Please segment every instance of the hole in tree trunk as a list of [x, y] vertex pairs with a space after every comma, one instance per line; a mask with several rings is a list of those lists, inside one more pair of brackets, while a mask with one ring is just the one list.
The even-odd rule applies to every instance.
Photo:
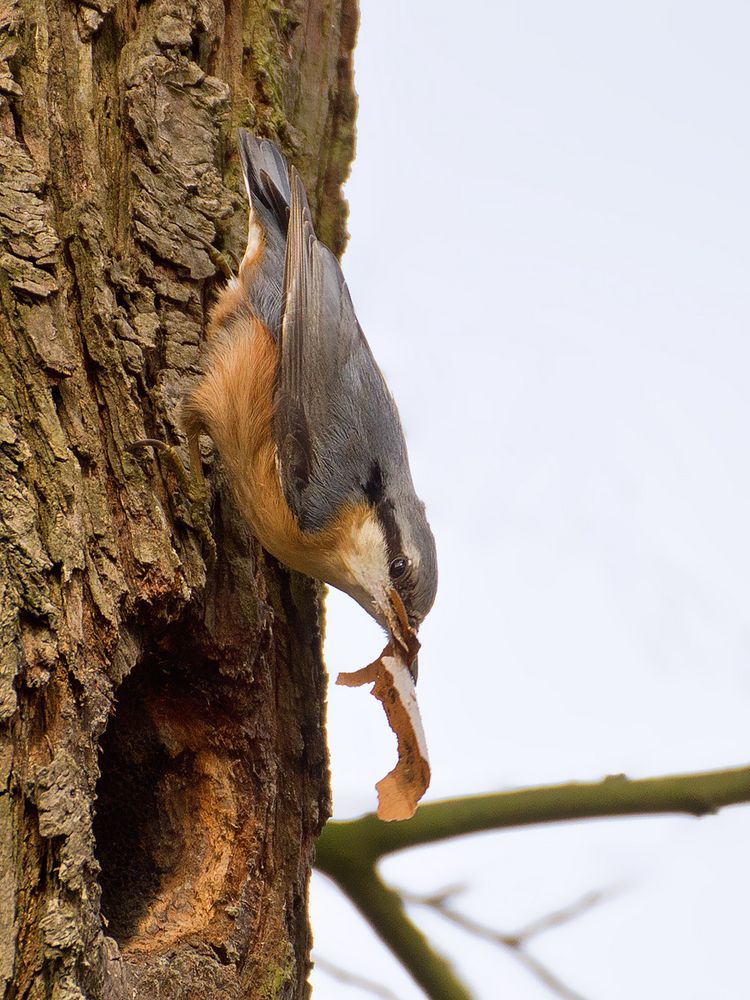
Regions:
[[98, 858], [101, 866], [102, 910], [108, 921], [108, 932], [122, 945], [133, 936], [157, 891], [164, 864], [157, 838], [161, 827], [160, 786], [172, 763], [160, 740], [158, 730], [144, 710], [141, 678], [131, 675], [120, 688], [116, 715], [102, 739], [100, 755], [100, 771], [94, 828]]
[[102, 739], [94, 830], [97, 857], [101, 867], [102, 911], [107, 921], [107, 931], [123, 949], [142, 951], [158, 951], [191, 934], [200, 934], [220, 947], [231, 929], [227, 904], [236, 897], [245, 867], [247, 811], [239, 800], [239, 789], [253, 785], [245, 772], [247, 716], [242, 726], [242, 713], [248, 710], [235, 679], [221, 676], [213, 664], [176, 668], [166, 666], [160, 657], [146, 657], [118, 689], [116, 711]]

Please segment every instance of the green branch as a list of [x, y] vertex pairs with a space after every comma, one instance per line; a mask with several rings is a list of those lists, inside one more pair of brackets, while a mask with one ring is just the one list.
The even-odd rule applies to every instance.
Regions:
[[372, 813], [350, 822], [332, 822], [327, 825], [317, 845], [317, 866], [326, 872], [342, 853], [352, 853], [360, 862], [373, 861], [390, 853], [471, 833], [567, 820], [642, 814], [683, 813], [698, 816], [716, 812], [724, 806], [750, 801], [750, 766], [736, 769], [636, 780], [631, 780], [623, 775], [609, 776], [596, 783], [573, 783], [445, 800], [421, 805], [411, 821], [384, 824]]
[[383, 883], [376, 871], [377, 860], [390, 853], [477, 832], [578, 819], [671, 813], [699, 816], [717, 812], [721, 807], [750, 801], [750, 767], [727, 770], [635, 780], [622, 775], [610, 776], [599, 782], [540, 787], [446, 800], [422, 805], [411, 820], [399, 823], [383, 823], [372, 813], [353, 821], [328, 823], [318, 841], [315, 866], [334, 880], [425, 991], [433, 1000], [471, 1000], [469, 991], [458, 979], [447, 961], [434, 952], [423, 935], [405, 915], [402, 897]]
[[406, 916], [401, 895], [383, 883], [373, 866], [354, 860], [339, 860], [336, 873], [326, 871], [356, 907], [383, 941], [430, 997], [442, 1000], [472, 1000], [471, 994], [456, 976], [449, 962], [433, 950], [424, 935]]

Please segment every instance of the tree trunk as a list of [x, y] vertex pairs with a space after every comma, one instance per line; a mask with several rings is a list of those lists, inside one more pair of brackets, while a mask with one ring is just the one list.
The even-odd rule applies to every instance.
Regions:
[[239, 520], [217, 463], [209, 478], [216, 561], [195, 529], [198, 515], [161, 453], [127, 448], [144, 437], [182, 444], [174, 423], [179, 399], [197, 374], [205, 317], [219, 285], [214, 246], [242, 256], [247, 214], [236, 152], [236, 125], [275, 137], [302, 171], [323, 238], [339, 253], [346, 239], [341, 188], [352, 155], [354, 111], [350, 63], [357, 19], [356, 0], [0, 0], [0, 701], [0, 987], [3, 998], [74, 1000], [108, 998], [298, 998], [306, 995], [310, 940], [306, 903], [313, 844], [329, 812], [319, 587], [285, 570], [262, 551]]

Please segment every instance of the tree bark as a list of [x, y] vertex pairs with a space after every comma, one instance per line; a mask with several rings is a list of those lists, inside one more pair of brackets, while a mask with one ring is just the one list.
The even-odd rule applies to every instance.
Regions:
[[339, 253], [345, 245], [345, 208], [340, 189], [353, 153], [355, 101], [350, 66], [357, 20], [356, 0], [0, 0], [0, 775], [0, 996], [17, 1000], [122, 1000], [126, 998], [298, 998], [306, 995], [310, 940], [307, 891], [314, 841], [329, 813], [320, 588], [287, 571], [261, 550], [239, 519], [206, 443], [216, 560], [207, 559], [195, 512], [161, 453], [128, 450], [130, 443], [149, 436], [183, 446], [175, 424], [178, 401], [197, 374], [205, 317], [220, 284], [213, 247], [242, 255], [247, 212], [233, 133], [239, 124], [275, 138], [302, 170], [322, 237]]

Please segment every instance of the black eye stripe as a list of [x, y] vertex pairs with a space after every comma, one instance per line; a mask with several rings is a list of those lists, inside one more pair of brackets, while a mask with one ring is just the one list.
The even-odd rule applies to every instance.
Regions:
[[363, 487], [364, 492], [370, 504], [376, 506], [382, 501], [384, 493], [384, 485], [382, 471], [379, 463], [376, 461], [371, 464], [369, 477], [367, 482]]
[[388, 557], [391, 562], [403, 554], [403, 549], [400, 531], [396, 521], [394, 506], [392, 502], [385, 500], [377, 504], [375, 509], [376, 515], [383, 529], [385, 538]]

